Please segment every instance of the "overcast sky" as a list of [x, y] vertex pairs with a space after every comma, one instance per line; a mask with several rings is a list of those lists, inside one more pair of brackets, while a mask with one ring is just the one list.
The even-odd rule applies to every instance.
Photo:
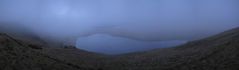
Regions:
[[80, 38], [90, 36], [97, 34], [104, 34], [116, 37], [129, 38], [129, 39], [145, 41], [154, 41], [177, 40], [186, 40], [188, 41], [198, 39], [212, 35], [223, 31], [231, 28], [239, 26], [239, 0], [0, 0], [0, 21], [9, 22], [13, 22], [12, 25], [17, 24], [23, 25], [43, 38], [58, 40], [71, 43], [75, 41]]

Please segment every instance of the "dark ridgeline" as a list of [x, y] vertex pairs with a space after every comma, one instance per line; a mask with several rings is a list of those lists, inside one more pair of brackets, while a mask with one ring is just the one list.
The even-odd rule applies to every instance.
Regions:
[[239, 70], [239, 28], [234, 29], [230, 30], [217, 35], [200, 40], [190, 42], [186, 44], [174, 48], [156, 49], [151, 51], [143, 52], [139, 52], [119, 55], [117, 56], [110, 56], [86, 51], [75, 48], [71, 46], [56, 47], [52, 47], [43, 43], [37, 39], [36, 40], [30, 39], [31, 41], [22, 40], [21, 38], [11, 37], [13, 35], [9, 35], [1, 33], [0, 36], [0, 70]]

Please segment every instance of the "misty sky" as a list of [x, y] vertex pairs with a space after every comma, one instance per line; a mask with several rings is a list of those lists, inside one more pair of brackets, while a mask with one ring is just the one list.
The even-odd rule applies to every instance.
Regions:
[[[176, 41], [184, 42], [202, 38], [239, 26], [239, 0], [0, 0], [0, 22], [12, 22], [7, 25], [2, 25], [0, 26], [18, 25], [22, 25], [28, 29], [35, 33], [44, 39], [57, 40], [65, 43], [78, 44], [78, 48], [86, 48], [86, 50], [108, 53], [104, 50], [111, 51], [118, 50], [120, 46], [122, 47], [121, 50], [133, 49], [137, 49], [141, 46], [137, 47], [140, 43], [145, 46], [139, 50], [145, 49], [145, 47], [151, 48], [155, 46], [162, 45], [161, 43], [152, 44], [147, 42], [159, 42], [172, 41], [173, 43]], [[100, 43], [110, 43], [103, 45], [97, 46], [91, 44], [97, 44], [99, 39], [105, 41], [100, 41]], [[124, 44], [110, 49], [106, 46], [112, 47], [112, 44]], [[123, 52], [129, 52], [128, 50]], [[140, 42], [144, 42], [143, 44]], [[151, 45], [155, 45], [151, 47]], [[133, 48], [130, 46], [134, 46]], [[122, 42], [124, 43], [117, 43]], [[87, 46], [89, 47], [82, 47]], [[94, 49], [99, 48], [96, 50]]]

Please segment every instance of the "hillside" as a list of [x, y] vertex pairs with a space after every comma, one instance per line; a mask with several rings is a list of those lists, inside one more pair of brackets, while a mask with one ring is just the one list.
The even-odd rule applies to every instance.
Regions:
[[190, 42], [186, 44], [179, 46], [170, 48], [156, 49], [151, 51], [139, 52], [125, 54], [112, 56], [95, 53], [82, 50], [78, 49], [73, 46], [65, 46], [53, 47], [45, 43], [41, 40], [32, 38], [33, 39], [24, 39], [22, 38], [9, 36], [8, 34], [0, 33], [0, 70], [239, 70], [239, 28], [235, 28], [224, 32], [214, 36], [199, 40]]
[[136, 53], [132, 53], [119, 56], [115, 58], [109, 63], [106, 65], [110, 65], [112, 66], [107, 66], [108, 68], [107, 70], [117, 69], [118, 70], [238, 70], [239, 68], [239, 39], [239, 28], [235, 28], [235, 29], [230, 30], [217, 35], [200, 40], [190, 42], [184, 45], [172, 48], [168, 48], [155, 50], [144, 52]]
[[[55, 49], [48, 49], [50, 47], [44, 47], [43, 43], [41, 46], [39, 43], [27, 42], [24, 40], [19, 40], [9, 36], [9, 35], [0, 33], [0, 38], [0, 70], [95, 70], [94, 68], [90, 68], [94, 66], [84, 63], [80, 63], [76, 64], [70, 61], [70, 59], [64, 59], [66, 60], [61, 59], [60, 60], [57, 56], [60, 56], [61, 53], [54, 54], [54, 55], [58, 55], [56, 56], [51, 55], [49, 54], [54, 52], [45, 52], [47, 51], [44, 49], [47, 49], [51, 51], [58, 51]], [[91, 54], [92, 55], [94, 54], [85, 51], [74, 49], [78, 51], [83, 54], [78, 54], [78, 57], [76, 57], [76, 56], [72, 54], [70, 56], [70, 54], [66, 57], [64, 58], [67, 58], [75, 56], [74, 58], [76, 59], [76, 58], [80, 59], [81, 57], [79, 56], [84, 56], [84, 59], [89, 59]], [[61, 50], [65, 50], [67, 48], [61, 48]], [[79, 60], [81, 61], [85, 61], [86, 60]], [[64, 51], [66, 54], [67, 52], [66, 50], [66, 52]], [[85, 56], [85, 55], [89, 55], [89, 56]], [[78, 60], [77, 60], [78, 62], [80, 61]], [[58, 49], [60, 49], [59, 47]], [[69, 47], [68, 49], [70, 49]], [[94, 58], [96, 58], [95, 56]]]

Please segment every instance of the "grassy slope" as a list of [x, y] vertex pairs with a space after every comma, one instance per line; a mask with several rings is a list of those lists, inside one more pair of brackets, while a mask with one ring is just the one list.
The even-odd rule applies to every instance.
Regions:
[[43, 53], [38, 50], [43, 50], [40, 48], [36, 48], [28, 47], [30, 46], [25, 43], [22, 43], [22, 42], [11, 37], [5, 34], [0, 34], [0, 55], [0, 70], [93, 70], [93, 68], [90, 68], [84, 67], [74, 64], [73, 63], [62, 60], [56, 58]]
[[105, 69], [109, 70], [113, 70], [111, 69], [118, 70], [239, 70], [239, 41], [239, 28], [235, 28], [235, 29], [228, 31], [225, 32], [208, 38], [196, 41], [191, 42], [181, 46], [179, 46], [175, 48], [169, 48], [150, 51], [146, 52], [129, 54], [125, 55], [122, 55], [114, 59], [106, 65], [110, 65]]
[[0, 34], [0, 70], [239, 70], [239, 28], [235, 28], [235, 29], [207, 38], [201, 40], [195, 41], [190, 42], [184, 45], [173, 48], [167, 48], [154, 50], [146, 52], [125, 54], [126, 55], [121, 55], [108, 58], [104, 55], [94, 53], [81, 50], [74, 48], [51, 47], [46, 45], [40, 41], [37, 41], [24, 39], [18, 40], [20, 39], [13, 38], [5, 34]]

